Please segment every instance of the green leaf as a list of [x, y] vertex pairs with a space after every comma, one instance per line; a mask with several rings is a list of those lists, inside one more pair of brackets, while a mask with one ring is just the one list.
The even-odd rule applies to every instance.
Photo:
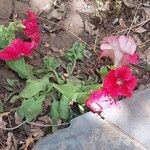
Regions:
[[23, 78], [27, 79], [32, 78], [33, 74], [32, 70], [32, 66], [28, 64], [26, 64], [24, 58], [21, 58], [21, 59], [9, 61], [6, 61], [7, 66], [11, 67], [9, 68], [11, 69], [17, 73], [18, 73], [18, 75], [22, 78]]
[[76, 98], [76, 102], [80, 104], [85, 104], [85, 102], [89, 96], [91, 92], [99, 89], [102, 87], [101, 84], [93, 84], [89, 85], [86, 85], [82, 86], [82, 92], [75, 93], [77, 94]]
[[0, 113], [4, 112], [3, 105], [2, 101], [0, 99]]
[[51, 69], [56, 70], [56, 68], [58, 68], [61, 64], [60, 59], [59, 59], [55, 57], [47, 56], [43, 58], [44, 63], [44, 67], [47, 68]]
[[7, 78], [6, 80], [9, 86], [14, 87], [18, 81], [19, 80], [13, 79], [11, 79]]
[[101, 78], [103, 78], [107, 75], [108, 71], [107, 67], [106, 66], [102, 66], [100, 69], [99, 74], [100, 72]]
[[73, 63], [71, 61], [69, 64], [68, 62], [66, 69], [67, 73], [71, 75], [73, 72], [75, 67]]
[[85, 82], [78, 79], [79, 78], [73, 77], [69, 77], [71, 78], [67, 79], [67, 84], [71, 84], [75, 86], [78, 86], [80, 88], [82, 84], [86, 83]]
[[100, 89], [102, 86], [101, 84], [98, 84], [94, 83], [96, 84], [91, 84], [82, 86], [82, 91], [87, 92], [89, 92]]
[[82, 60], [84, 56], [84, 54], [83, 53], [86, 47], [87, 46], [83, 43], [77, 41], [77, 42], [74, 43], [72, 47], [73, 48], [68, 49], [66, 53], [65, 52], [65, 56], [69, 61], [73, 62], [77, 60]]
[[56, 124], [60, 118], [59, 109], [59, 102], [56, 100], [55, 99], [52, 103], [50, 114], [52, 118], [54, 123]]
[[14, 38], [15, 40], [15, 32], [19, 30], [23, 29], [23, 23], [22, 25], [21, 21], [16, 21], [14, 22], [10, 22], [8, 27], [6, 27], [3, 25], [0, 26], [0, 49], [2, 49], [9, 45]]
[[85, 102], [89, 96], [90, 94], [90, 92], [79, 92], [77, 93], [76, 102], [80, 104], [85, 104]]
[[49, 83], [49, 79], [47, 78], [41, 78], [43, 79], [31, 80], [27, 80], [26, 85], [24, 89], [20, 94], [19, 96], [23, 98], [30, 98], [37, 94], [41, 91], [45, 91], [47, 87], [47, 86]]
[[42, 111], [42, 104], [45, 99], [45, 96], [41, 95], [43, 96], [39, 96], [35, 101], [35, 98], [31, 98], [23, 101], [21, 106], [18, 108], [17, 112], [20, 118], [23, 119], [25, 118], [26, 121], [32, 121], [33, 119], [37, 119], [36, 118]]
[[14, 95], [10, 100], [11, 103], [13, 103], [19, 99], [21, 97], [18, 95]]
[[66, 120], [68, 120], [70, 117], [70, 109], [69, 102], [70, 104], [70, 99], [66, 98], [68, 97], [62, 96], [61, 101], [60, 99], [59, 112], [61, 119]]
[[75, 86], [71, 84], [62, 84], [64, 85], [53, 84], [52, 86], [56, 89], [64, 96], [72, 100], [72, 99], [74, 95], [79, 89], [79, 87], [77, 86]]

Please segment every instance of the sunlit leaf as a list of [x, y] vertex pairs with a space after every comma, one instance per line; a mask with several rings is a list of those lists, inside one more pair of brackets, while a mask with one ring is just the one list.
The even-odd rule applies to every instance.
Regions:
[[24, 58], [21, 58], [21, 59], [10, 61], [6, 61], [6, 63], [10, 68], [11, 69], [17, 73], [18, 73], [18, 75], [22, 78], [26, 78], [27, 79], [32, 78], [33, 75], [32, 70], [32, 66], [28, 64], [26, 64]]
[[44, 60], [44, 66], [45, 68], [54, 69], [54, 70], [60, 66], [61, 64], [60, 60], [58, 58], [49, 56], [45, 56], [47, 57], [44, 57], [43, 62]]
[[45, 99], [45, 96], [41, 95], [43, 96], [39, 96], [36, 100], [34, 97], [23, 101], [21, 106], [19, 107], [17, 111], [18, 115], [21, 119], [24, 119], [24, 117], [26, 121], [32, 121], [33, 119], [37, 119], [36, 118], [42, 111], [42, 104]]
[[74, 43], [72, 47], [73, 48], [68, 49], [66, 53], [65, 52], [65, 56], [69, 61], [73, 62], [77, 60], [82, 60], [84, 56], [83, 54], [85, 53], [83, 53], [86, 47], [87, 46], [83, 43], [77, 41], [77, 42]]
[[0, 113], [2, 113], [4, 111], [3, 106], [3, 104], [1, 100], [0, 101]]
[[53, 84], [53, 87], [59, 91], [62, 95], [68, 98], [72, 99], [74, 95], [79, 89], [79, 87], [77, 86], [75, 86], [71, 84], [62, 84], [64, 85]]
[[23, 29], [23, 25], [22, 25], [21, 21], [16, 21], [14, 22], [10, 22], [8, 27], [6, 27], [3, 25], [0, 26], [0, 49], [2, 49], [9, 45], [14, 38], [15, 40], [15, 32], [19, 30]]
[[69, 102], [70, 104], [70, 99], [66, 98], [68, 97], [62, 96], [61, 100], [60, 101], [59, 108], [59, 112], [61, 119], [66, 120], [68, 120], [70, 116], [70, 109]]
[[47, 78], [41, 78], [43, 79], [31, 80], [27, 80], [26, 85], [24, 89], [20, 94], [19, 96], [23, 98], [31, 98], [32, 97], [41, 91], [45, 91], [47, 87], [47, 86], [49, 83], [49, 79]]
[[59, 109], [59, 103], [60, 105], [59, 101], [55, 100], [52, 102], [50, 114], [52, 118], [54, 123], [57, 123], [60, 118]]

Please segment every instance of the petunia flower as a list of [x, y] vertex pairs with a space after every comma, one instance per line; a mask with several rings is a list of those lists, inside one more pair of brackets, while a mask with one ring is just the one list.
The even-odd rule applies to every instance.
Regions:
[[116, 67], [131, 64], [137, 64], [138, 62], [138, 55], [139, 54], [135, 53], [136, 49], [136, 45], [133, 38], [129, 36], [129, 37], [123, 35], [121, 36], [109, 36], [105, 38], [104, 39], [101, 45], [101, 48], [102, 52], [100, 57], [108, 57], [114, 61], [115, 68]]
[[114, 97], [121, 96], [128, 96], [128, 97], [132, 96], [133, 91], [136, 86], [138, 81], [137, 79], [132, 73], [129, 67], [127, 66], [124, 66], [120, 67], [116, 69], [111, 70], [106, 76], [104, 80], [104, 88], [110, 95]]
[[29, 12], [27, 14], [28, 18], [22, 21], [23, 25], [25, 26], [24, 30], [24, 34], [30, 38], [31, 38], [31, 39], [34, 44], [34, 48], [36, 48], [38, 46], [40, 42], [41, 36], [40, 30], [37, 22], [37, 18], [35, 14], [31, 11], [27, 11]]
[[19, 58], [23, 56], [30, 56], [32, 54], [32, 50], [34, 46], [34, 43], [30, 42], [25, 42], [20, 39], [15, 39], [9, 46], [5, 48], [0, 51], [0, 59], [5, 60], [14, 60]]
[[117, 102], [109, 95], [108, 94], [105, 90], [96, 90], [98, 91], [94, 91], [89, 97], [86, 101], [86, 106], [91, 110], [94, 112], [102, 112], [103, 110], [104, 109], [105, 109], [118, 104], [118, 102]]

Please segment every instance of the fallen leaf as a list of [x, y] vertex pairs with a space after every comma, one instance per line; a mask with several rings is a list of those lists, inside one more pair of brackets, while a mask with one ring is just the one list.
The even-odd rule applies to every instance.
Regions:
[[22, 121], [19, 117], [16, 111], [15, 113], [15, 123], [18, 125], [22, 123]]
[[119, 21], [120, 26], [123, 28], [127, 28], [127, 27], [124, 20], [122, 19], [124, 18], [120, 18]]
[[17, 142], [14, 135], [12, 134], [14, 133], [9, 132], [8, 135], [7, 142], [6, 140], [6, 145], [7, 145], [4, 150], [17, 150]]
[[144, 7], [143, 9], [145, 13], [145, 20], [149, 18], [150, 18], [150, 9], [148, 7]]
[[29, 137], [26, 141], [24, 150], [28, 150], [29, 145], [33, 143], [34, 141], [35, 140], [31, 137]]
[[127, 7], [131, 8], [135, 7], [133, 0], [122, 0]]
[[140, 26], [131, 30], [135, 31], [133, 32], [139, 33], [143, 33], [147, 31], [147, 30]]
[[139, 34], [133, 34], [133, 38], [135, 39], [137, 45], [139, 46], [143, 45], [141, 40], [138, 35]]
[[94, 30], [95, 26], [87, 20], [85, 22], [85, 30], [91, 35], [96, 35], [98, 32], [98, 30]]
[[38, 117], [38, 121], [42, 121], [40, 122], [44, 124], [48, 124], [52, 123], [52, 121], [50, 117], [46, 115], [47, 116]]
[[5, 113], [0, 113], [0, 117], [8, 116], [10, 113], [11, 112], [3, 112]]
[[6, 123], [0, 115], [0, 125], [1, 129], [0, 127], [0, 133], [3, 133], [4, 130], [1, 128], [5, 128], [7, 124], [7, 121]]
[[42, 137], [44, 136], [44, 132], [40, 127], [36, 126], [34, 126], [34, 127], [30, 129], [30, 136], [34, 137], [34, 140], [38, 140]]

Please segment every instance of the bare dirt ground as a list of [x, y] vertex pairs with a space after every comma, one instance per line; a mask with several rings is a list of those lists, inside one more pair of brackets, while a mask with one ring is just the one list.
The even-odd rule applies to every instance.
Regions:
[[[42, 41], [40, 47], [34, 53], [32, 60], [28, 60], [30, 64], [34, 65], [38, 69], [42, 62], [42, 58], [48, 54], [61, 57], [66, 49], [70, 47], [77, 40], [84, 42], [88, 45], [87, 55], [83, 63], [78, 62], [74, 73], [75, 75], [80, 74], [88, 80], [89, 78], [96, 81], [98, 80], [95, 74], [95, 70], [106, 64], [111, 64], [110, 60], [106, 59], [100, 60], [99, 57], [100, 49], [99, 47], [101, 39], [107, 35], [114, 34], [129, 34], [134, 37], [138, 45], [137, 51], [140, 57], [140, 64], [132, 66], [135, 73], [139, 80], [139, 85], [137, 89], [146, 88], [150, 83], [150, 69], [144, 68], [150, 63], [150, 4], [149, 0], [137, 1], [139, 0], [129, 0], [128, 2], [125, 0], [108, 1], [109, 5], [104, 7], [98, 6], [94, 0], [45, 0], [43, 3], [43, 0], [0, 0], [0, 24], [5, 24], [16, 19], [24, 18], [27, 11], [31, 9], [39, 15], [38, 19], [42, 34]], [[50, 132], [43, 127], [39, 127], [30, 125], [23, 125], [22, 127], [15, 130], [6, 131], [0, 129], [0, 145], [1, 149], [14, 150], [31, 149], [35, 142], [43, 136]], [[12, 106], [7, 103], [12, 95], [21, 91], [24, 85], [24, 81], [20, 79], [17, 75], [6, 67], [5, 62], [0, 61], [0, 98], [5, 102], [5, 111], [8, 112]], [[12, 79], [17, 79], [20, 81], [12, 91], [8, 87], [6, 80], [7, 78]], [[12, 115], [6, 115], [5, 123], [12, 127], [15, 125], [14, 121], [14, 114]], [[38, 121], [44, 123], [48, 122], [48, 118], [45, 115], [45, 118], [38, 118]]]

